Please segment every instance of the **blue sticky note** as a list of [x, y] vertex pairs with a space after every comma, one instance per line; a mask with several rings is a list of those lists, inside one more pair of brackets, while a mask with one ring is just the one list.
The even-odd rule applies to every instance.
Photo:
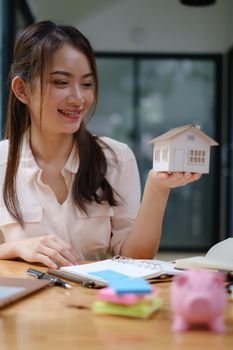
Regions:
[[141, 278], [131, 278], [123, 279], [112, 281], [111, 280], [109, 284], [112, 289], [118, 294], [134, 293], [137, 294], [144, 294], [151, 293], [153, 290], [152, 286], [144, 279], [140, 277]]
[[101, 271], [89, 272], [90, 275], [92, 275], [103, 278], [103, 279], [107, 280], [108, 283], [112, 282], [117, 281], [128, 278], [128, 276], [118, 272], [111, 270], [103, 270]]

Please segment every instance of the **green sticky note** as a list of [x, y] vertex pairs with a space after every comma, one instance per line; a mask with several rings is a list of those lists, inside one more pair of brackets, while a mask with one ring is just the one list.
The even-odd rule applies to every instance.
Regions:
[[93, 311], [97, 314], [115, 315], [120, 316], [134, 317], [141, 318], [145, 318], [149, 317], [152, 313], [161, 308], [162, 304], [163, 303], [161, 298], [157, 297], [156, 297], [151, 300], [142, 300], [132, 305], [124, 305], [100, 300], [96, 301], [93, 305]]

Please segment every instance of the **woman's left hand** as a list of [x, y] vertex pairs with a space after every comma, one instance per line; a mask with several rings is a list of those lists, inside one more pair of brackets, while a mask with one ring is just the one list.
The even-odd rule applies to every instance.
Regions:
[[196, 173], [184, 172], [157, 172], [153, 170], [150, 170], [148, 177], [148, 179], [152, 186], [154, 186], [159, 189], [164, 190], [172, 188], [180, 187], [193, 182], [201, 178], [201, 174]]

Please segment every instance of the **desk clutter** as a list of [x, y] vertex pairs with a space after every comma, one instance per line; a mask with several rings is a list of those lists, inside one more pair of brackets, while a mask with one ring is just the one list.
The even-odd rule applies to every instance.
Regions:
[[[187, 331], [193, 328], [203, 329], [218, 333], [222, 333], [225, 329], [224, 318], [227, 296], [225, 285], [225, 274], [205, 269], [190, 269], [174, 277], [170, 287], [170, 302], [173, 318], [171, 327], [174, 332], [182, 332]], [[162, 309], [163, 301], [160, 296], [159, 289], [155, 286], [150, 285], [150, 288], [146, 289], [146, 285], [148, 282], [144, 279], [145, 289], [137, 288], [137, 279], [127, 278], [129, 279], [110, 282], [110, 287], [104, 288], [99, 291], [97, 295], [97, 299], [93, 304], [93, 311], [97, 314], [113, 315], [142, 318], [147, 318], [153, 315], [155, 311]], [[132, 284], [132, 288], [128, 287]]]
[[[23, 279], [23, 285], [9, 285], [9, 280], [5, 286], [12, 287], [11, 293], [26, 288], [26, 282], [41, 282], [48, 283], [48, 286], [15, 302], [0, 310], [1, 324], [1, 348], [8, 349], [24, 348], [37, 350], [58, 349], [63, 349], [67, 347], [74, 350], [78, 347], [82, 349], [107, 349], [118, 348], [124, 350], [133, 349], [137, 350], [158, 348], [166, 350], [171, 349], [175, 350], [199, 349], [208, 348], [212, 350], [222, 349], [227, 350], [232, 350], [233, 338], [232, 326], [233, 322], [233, 300], [231, 299], [232, 275], [226, 274], [226, 280], [224, 284], [212, 281], [208, 288], [207, 278], [199, 274], [200, 278], [198, 283], [193, 287], [193, 277], [188, 280], [177, 281], [175, 276], [172, 281], [149, 284], [153, 292], [141, 293], [112, 293], [103, 288], [83, 288], [81, 283], [71, 282], [72, 288], [64, 288], [52, 284], [47, 280], [35, 280], [27, 275], [27, 269], [32, 267], [45, 272], [48, 268], [20, 261], [1, 260], [0, 265], [0, 277], [15, 279], [15, 277]], [[185, 318], [188, 327], [178, 331], [172, 328], [174, 319], [178, 314], [172, 307], [170, 296], [172, 286], [178, 283], [179, 289], [176, 296], [176, 303], [181, 311], [183, 305], [187, 311], [189, 305], [195, 308], [195, 299], [199, 311], [209, 310], [208, 306], [202, 306], [210, 303], [213, 308], [219, 299], [217, 292], [218, 288], [222, 291], [226, 301], [225, 311], [220, 309], [220, 317], [224, 322], [225, 330], [223, 334], [216, 332], [198, 315], [198, 323]], [[157, 297], [161, 299], [161, 305], [153, 311], [150, 304], [148, 314], [136, 313], [132, 316], [126, 316], [120, 309], [120, 313], [97, 313], [93, 310], [96, 302], [113, 302], [118, 303], [120, 298], [121, 305], [132, 306], [135, 310], [139, 306], [138, 302]], [[201, 302], [200, 297], [204, 291], [207, 299]], [[203, 286], [203, 291], [198, 289], [198, 285]], [[2, 298], [5, 292], [3, 287], [2, 292]], [[189, 301], [192, 296], [193, 302]], [[121, 290], [124, 286], [119, 286]]]
[[[223, 317], [226, 305], [226, 301], [225, 274], [205, 269], [190, 269], [175, 277], [171, 284], [170, 291], [170, 302], [173, 315], [172, 330], [175, 332], [181, 332], [186, 331], [194, 327], [203, 328], [218, 333], [224, 332], [225, 328]], [[152, 286], [149, 282], [142, 278], [120, 278], [118, 275], [109, 280], [109, 286], [100, 290], [97, 295], [97, 299], [93, 304], [92, 308], [95, 314], [99, 314], [123, 316], [141, 318], [147, 318], [162, 307], [163, 301], [159, 294], [159, 290], [156, 286]]]
[[223, 315], [227, 297], [227, 291], [231, 295], [231, 283], [226, 290], [224, 281], [226, 276], [219, 272], [204, 268], [189, 268], [186, 270], [180, 270], [176, 268], [174, 263], [170, 263], [159, 260], [144, 260], [130, 259], [118, 256], [110, 259], [87, 264], [64, 267], [54, 273], [80, 283], [85, 287], [87, 282], [89, 288], [93, 288], [100, 287], [104, 289], [96, 291], [97, 295], [92, 307], [93, 313], [101, 315], [111, 315], [127, 317], [148, 318], [152, 316], [155, 311], [162, 310], [163, 301], [159, 294], [159, 289], [152, 287], [152, 283], [159, 280], [168, 279], [171, 283], [170, 292], [171, 296], [170, 303], [173, 316], [173, 323], [170, 325], [174, 332], [180, 332], [188, 330], [194, 327], [203, 328], [215, 332], [223, 332], [224, 328]]
[[[156, 284], [154, 279], [146, 279], [157, 274], [157, 260], [155, 265], [146, 265], [134, 260], [122, 262], [109, 260], [106, 266], [107, 261], [87, 264], [82, 264], [86, 274], [78, 272], [78, 281], [80, 285], [84, 287], [83, 276], [85, 282], [93, 283], [91, 292], [83, 288], [81, 294], [73, 282], [70, 292], [66, 292], [65, 281], [56, 278], [51, 282], [51, 276], [45, 272], [33, 269], [27, 269], [24, 273], [30, 273], [39, 279], [31, 279], [7, 277], [0, 277], [0, 308], [5, 306], [46, 286], [51, 285], [60, 290], [59, 294], [63, 295], [65, 306], [89, 311], [89, 318], [92, 314], [96, 315], [128, 318], [147, 319], [156, 317], [164, 312], [163, 305], [167, 309], [166, 297], [163, 293], [163, 286]], [[193, 328], [220, 333], [225, 331], [225, 320], [226, 302], [232, 302], [232, 273], [214, 271], [210, 269], [195, 268], [181, 271], [170, 279], [173, 274], [169, 273], [169, 284], [165, 288], [169, 288], [170, 301], [169, 305], [172, 315], [170, 327], [174, 332], [182, 332], [191, 330]], [[100, 286], [97, 282], [104, 281], [104, 286]], [[159, 269], [159, 278], [162, 273]]]

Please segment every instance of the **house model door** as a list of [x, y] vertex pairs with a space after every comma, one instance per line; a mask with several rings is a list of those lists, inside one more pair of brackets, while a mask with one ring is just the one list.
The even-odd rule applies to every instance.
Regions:
[[185, 154], [185, 153], [184, 149], [178, 148], [176, 148], [175, 151], [174, 167], [174, 171], [180, 171], [181, 169], [184, 170]]

